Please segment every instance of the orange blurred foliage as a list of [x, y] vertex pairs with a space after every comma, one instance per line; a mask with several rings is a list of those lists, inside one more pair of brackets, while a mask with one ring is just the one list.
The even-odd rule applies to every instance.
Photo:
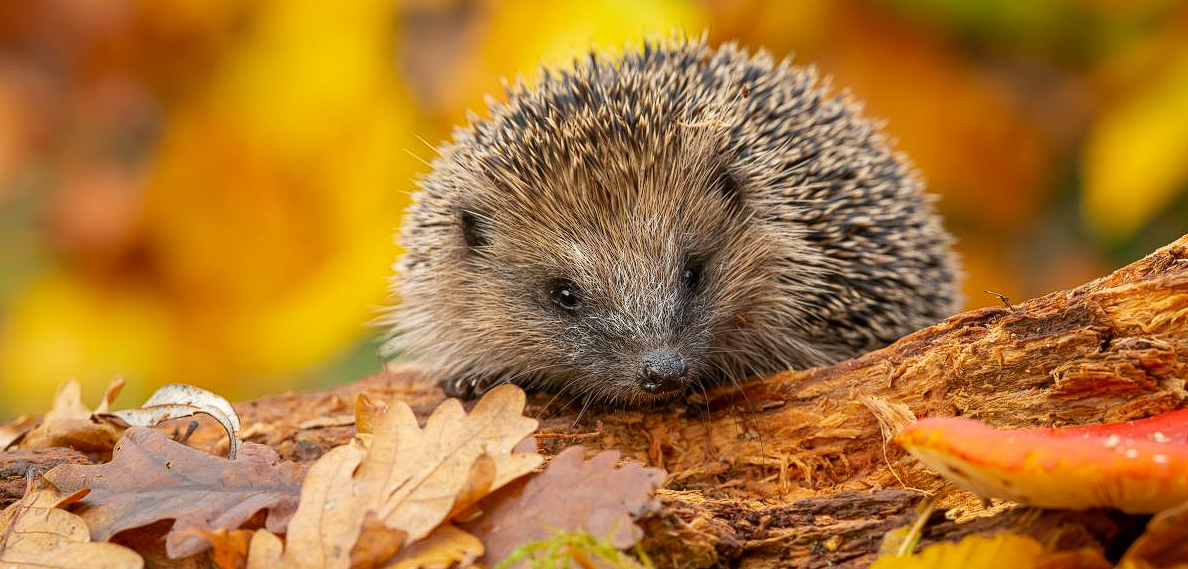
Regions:
[[484, 95], [500, 96], [501, 76], [533, 75], [539, 64], [561, 64], [589, 49], [613, 49], [644, 37], [707, 31], [713, 44], [732, 40], [818, 66], [881, 118], [930, 183], [966, 260], [970, 306], [998, 302], [979, 291], [990, 288], [1020, 299], [1090, 279], [1185, 231], [1188, 160], [1188, 4], [1172, 1], [1055, 0], [949, 3], [938, 0], [655, 0], [564, 3], [541, 1], [296, 0], [45, 0], [0, 4], [0, 392], [0, 416], [43, 409], [57, 383], [76, 376], [94, 396], [115, 372], [128, 376], [130, 402], [167, 380], [198, 384], [236, 398], [356, 377], [379, 366], [374, 350], [377, 331], [365, 325], [387, 299], [385, 278], [396, 252], [392, 236], [423, 155], [472, 109], [482, 112]]

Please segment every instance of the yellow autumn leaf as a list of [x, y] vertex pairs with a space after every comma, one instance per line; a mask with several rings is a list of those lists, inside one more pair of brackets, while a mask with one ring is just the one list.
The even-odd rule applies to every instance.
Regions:
[[1182, 51], [1168, 66], [1166, 72], [1153, 81], [1139, 85], [1131, 96], [1106, 110], [1091, 127], [1083, 154], [1085, 189], [1082, 213], [1089, 226], [1101, 236], [1116, 241], [1128, 238], [1188, 186], [1188, 161], [1183, 153], [1188, 146], [1188, 57], [1188, 51]]
[[[1037, 569], [1041, 567], [1048, 569], [1079, 567], [1085, 569], [1099, 566], [1095, 563], [1101, 557], [1091, 552], [1079, 550], [1071, 552], [1049, 552], [1033, 538], [1010, 533], [1001, 533], [992, 537], [976, 535], [968, 536], [959, 541], [933, 544], [916, 554], [901, 556], [882, 556], [871, 565], [869, 569]], [[1101, 566], [1110, 567], [1102, 559]]]

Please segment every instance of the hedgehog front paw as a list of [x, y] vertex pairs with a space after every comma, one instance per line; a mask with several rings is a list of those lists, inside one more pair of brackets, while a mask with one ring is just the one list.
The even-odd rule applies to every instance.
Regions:
[[457, 376], [443, 379], [440, 384], [443, 390], [447, 396], [463, 399], [475, 399], [482, 395], [497, 385], [501, 383], [497, 378], [493, 378], [480, 376]]

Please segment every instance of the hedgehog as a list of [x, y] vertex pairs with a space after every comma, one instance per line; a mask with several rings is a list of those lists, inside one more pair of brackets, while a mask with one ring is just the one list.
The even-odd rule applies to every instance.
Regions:
[[626, 407], [661, 402], [685, 392], [751, 376], [831, 364], [876, 349], [951, 314], [958, 303], [958, 260], [918, 174], [846, 92], [835, 92], [816, 71], [729, 44], [711, 48], [704, 38], [644, 41], [613, 56], [594, 51], [564, 69], [544, 69], [538, 81], [505, 83], [505, 101], [488, 100], [488, 117], [473, 115], [439, 149], [403, 217], [393, 290], [399, 301], [386, 316], [386, 353], [422, 361], [451, 396], [474, 397], [502, 382], [569, 396], [572, 400]]

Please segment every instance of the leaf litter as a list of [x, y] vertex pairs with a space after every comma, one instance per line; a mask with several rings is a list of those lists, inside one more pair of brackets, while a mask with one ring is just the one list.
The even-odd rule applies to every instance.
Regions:
[[85, 521], [81, 517], [60, 508], [78, 496], [58, 497], [54, 492], [40, 491], [27, 493], [22, 500], [12, 504], [0, 514], [0, 527], [4, 528], [0, 536], [0, 567], [10, 568], [103, 569], [141, 569], [144, 565], [143, 559], [134, 551], [118, 544], [97, 542], [92, 541]]
[[587, 461], [582, 447], [568, 449], [535, 475], [543, 460], [533, 438], [538, 421], [524, 416], [525, 395], [517, 386], [502, 386], [491, 391], [466, 412], [458, 400], [445, 400], [421, 425], [407, 404], [395, 400], [385, 406], [362, 396], [356, 401], [356, 439], [324, 454], [303, 476], [296, 464], [281, 461], [271, 448], [245, 441], [233, 460], [189, 447], [145, 425], [202, 412], [215, 417], [238, 446], [238, 417], [222, 397], [188, 386], [166, 386], [138, 409], [110, 412], [106, 410], [118, 384], [94, 411], [82, 404], [76, 383], [61, 388], [53, 410], [27, 437], [42, 428], [34, 443], [74, 441], [58, 435], [93, 430], [119, 436], [110, 461], [99, 465], [61, 465], [44, 474], [43, 487], [5, 511], [0, 524], [5, 536], [3, 555], [24, 555], [30, 542], [24, 540], [32, 521], [44, 518], [59, 528], [53, 543], [37, 542], [50, 555], [35, 558], [51, 567], [142, 567], [145, 561], [132, 548], [101, 542], [122, 534], [121, 542], [139, 543], [153, 531], [165, 532], [165, 550], [171, 560], [199, 554], [221, 568], [273, 569], [319, 567], [350, 569], [490, 566], [532, 541], [556, 536], [558, 532], [588, 532], [619, 548], [631, 547], [643, 536], [633, 519], [653, 507], [652, 490], [664, 480], [665, 472], [633, 463], [618, 466], [618, 452], [604, 452]]
[[92, 538], [98, 541], [108, 540], [117, 533], [165, 519], [176, 519], [166, 538], [166, 551], [170, 558], [186, 557], [205, 550], [210, 542], [193, 530], [235, 529], [262, 510], [269, 510], [265, 526], [276, 532], [283, 531], [296, 508], [300, 484], [299, 468], [294, 463], [282, 463], [274, 451], [263, 445], [245, 442], [236, 460], [218, 457], [175, 442], [162, 433], [143, 427], [132, 427], [127, 430], [114, 449], [112, 461], [101, 465], [60, 465], [43, 475], [60, 492], [68, 494], [84, 489], [92, 491], [78, 503], [78, 512], [88, 523]]

